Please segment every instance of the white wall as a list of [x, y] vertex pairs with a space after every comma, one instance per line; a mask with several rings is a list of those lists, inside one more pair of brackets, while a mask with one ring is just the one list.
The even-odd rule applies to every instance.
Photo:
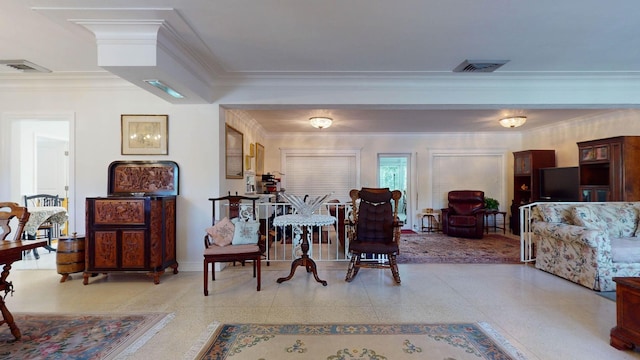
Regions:
[[[219, 113], [217, 105], [198, 105], [178, 106], [170, 104], [129, 84], [118, 81], [114, 87], [97, 86], [92, 88], [39, 90], [25, 93], [7, 92], [0, 95], [0, 107], [2, 123], [0, 129], [4, 129], [8, 118], [20, 114], [40, 114], [70, 112], [75, 113], [75, 142], [74, 167], [75, 187], [70, 189], [70, 232], [76, 231], [81, 234], [85, 233], [85, 197], [107, 196], [107, 170], [110, 163], [116, 160], [173, 160], [179, 164], [179, 191], [177, 215], [178, 261], [182, 270], [201, 270], [202, 244], [202, 233], [211, 220], [211, 209], [208, 198], [218, 195], [220, 191], [219, 160]], [[121, 156], [121, 114], [169, 114], [169, 154], [165, 156]], [[3, 171], [0, 175], [0, 200], [20, 202], [20, 198], [13, 198], [8, 187], [10, 175]], [[0, 168], [8, 169], [11, 137], [3, 132], [0, 159]]]
[[[361, 183], [363, 187], [377, 185], [377, 153], [409, 153], [413, 154], [414, 177], [411, 181], [413, 192], [410, 196], [410, 202], [415, 215], [417, 209], [430, 208], [440, 205], [441, 194], [431, 194], [433, 176], [432, 159], [432, 154], [448, 151], [460, 154], [476, 153], [483, 151], [488, 151], [504, 154], [508, 168], [505, 172], [504, 184], [507, 184], [506, 192], [497, 196], [501, 203], [501, 208], [506, 210], [512, 196], [512, 189], [510, 189], [513, 162], [511, 153], [520, 149], [520, 135], [481, 133], [429, 134], [365, 135], [334, 135], [320, 134], [316, 135], [300, 134], [292, 136], [269, 136], [266, 141], [265, 150], [265, 168], [271, 170], [280, 170], [280, 149], [361, 149]], [[482, 177], [482, 173], [477, 176]]]
[[522, 146], [523, 150], [536, 149], [552, 149], [556, 150], [556, 165], [559, 167], [578, 166], [578, 151], [577, 142], [617, 136], [640, 136], [640, 110], [634, 109], [618, 110], [616, 113], [582, 119], [569, 125], [559, 125], [528, 132], [523, 138]]

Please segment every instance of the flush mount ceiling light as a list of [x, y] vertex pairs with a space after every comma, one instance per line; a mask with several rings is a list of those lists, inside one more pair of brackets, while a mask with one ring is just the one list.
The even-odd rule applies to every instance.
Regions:
[[311, 117], [309, 120], [311, 125], [316, 128], [321, 129], [330, 127], [332, 124], [332, 119], [328, 117]]
[[504, 127], [509, 128], [513, 128], [521, 126], [525, 123], [527, 119], [526, 116], [514, 116], [505, 118], [499, 120], [500, 124]]
[[175, 98], [180, 99], [184, 98], [184, 96], [170, 87], [159, 80], [142, 80], [145, 82], [161, 90], [166, 93]]

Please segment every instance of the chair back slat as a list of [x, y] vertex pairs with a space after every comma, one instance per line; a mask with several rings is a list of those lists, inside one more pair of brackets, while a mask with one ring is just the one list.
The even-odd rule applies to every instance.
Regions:
[[24, 195], [24, 204], [27, 208], [30, 207], [35, 207], [58, 206], [62, 206], [62, 199], [58, 195], [40, 194], [34, 195]]
[[[223, 197], [215, 198], [209, 198], [210, 201], [212, 201], [212, 224], [215, 224], [216, 220], [216, 201], [228, 201], [228, 211], [227, 218], [232, 219], [237, 217], [241, 217], [246, 220], [250, 216], [253, 220], [257, 220], [257, 214], [256, 201], [260, 199], [257, 197], [250, 197], [239, 195], [233, 195], [229, 194], [229, 195]], [[250, 201], [252, 202], [251, 209], [251, 213], [246, 212], [243, 204], [243, 202]]]
[[[2, 232], [0, 235], [0, 241], [17, 240], [21, 239], [24, 228], [28, 220], [30, 215], [26, 207], [21, 207], [18, 203], [12, 202], [0, 202], [0, 228]], [[11, 227], [11, 222], [15, 217], [18, 221], [17, 225], [13, 230]], [[14, 233], [13, 239], [7, 239], [10, 233]]]

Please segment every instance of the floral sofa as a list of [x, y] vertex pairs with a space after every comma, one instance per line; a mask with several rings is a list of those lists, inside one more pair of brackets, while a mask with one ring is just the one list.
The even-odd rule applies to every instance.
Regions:
[[640, 211], [640, 202], [608, 202], [606, 203], [540, 203], [533, 208], [531, 225], [532, 237], [536, 247], [536, 268], [546, 271], [597, 291], [615, 291], [615, 283], [612, 277], [640, 276], [640, 229], [637, 228]]

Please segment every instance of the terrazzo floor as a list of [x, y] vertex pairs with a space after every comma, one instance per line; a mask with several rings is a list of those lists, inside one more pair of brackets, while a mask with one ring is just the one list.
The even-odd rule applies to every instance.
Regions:
[[595, 292], [539, 270], [530, 265], [467, 265], [423, 264], [399, 265], [403, 285], [395, 286], [389, 270], [362, 269], [352, 284], [344, 282], [346, 263], [324, 262], [319, 264], [319, 276], [330, 283], [325, 287], [318, 283], [300, 267], [290, 281], [277, 285], [276, 279], [289, 274], [289, 263], [281, 262], [262, 267], [262, 291], [256, 293], [250, 267], [228, 267], [216, 275], [217, 279], [209, 285], [209, 297], [203, 296], [202, 272], [182, 272], [175, 275], [169, 272], [161, 277], [161, 284], [155, 285], [147, 275], [134, 273], [102, 275], [92, 278], [89, 285], [83, 286], [81, 274], [74, 274], [63, 284], [55, 269], [55, 255], [41, 252], [41, 260], [26, 260], [15, 263], [8, 280], [14, 281], [15, 293], [5, 298], [11, 312], [49, 312], [72, 313], [127, 312], [159, 311], [175, 313], [175, 318], [133, 355], [130, 359], [182, 359], [211, 322], [300, 323], [387, 323], [410, 322], [434, 323], [443, 322], [487, 322], [530, 359], [640, 359], [640, 353], [616, 350], [609, 345], [609, 332], [616, 322], [615, 302], [599, 296]]

